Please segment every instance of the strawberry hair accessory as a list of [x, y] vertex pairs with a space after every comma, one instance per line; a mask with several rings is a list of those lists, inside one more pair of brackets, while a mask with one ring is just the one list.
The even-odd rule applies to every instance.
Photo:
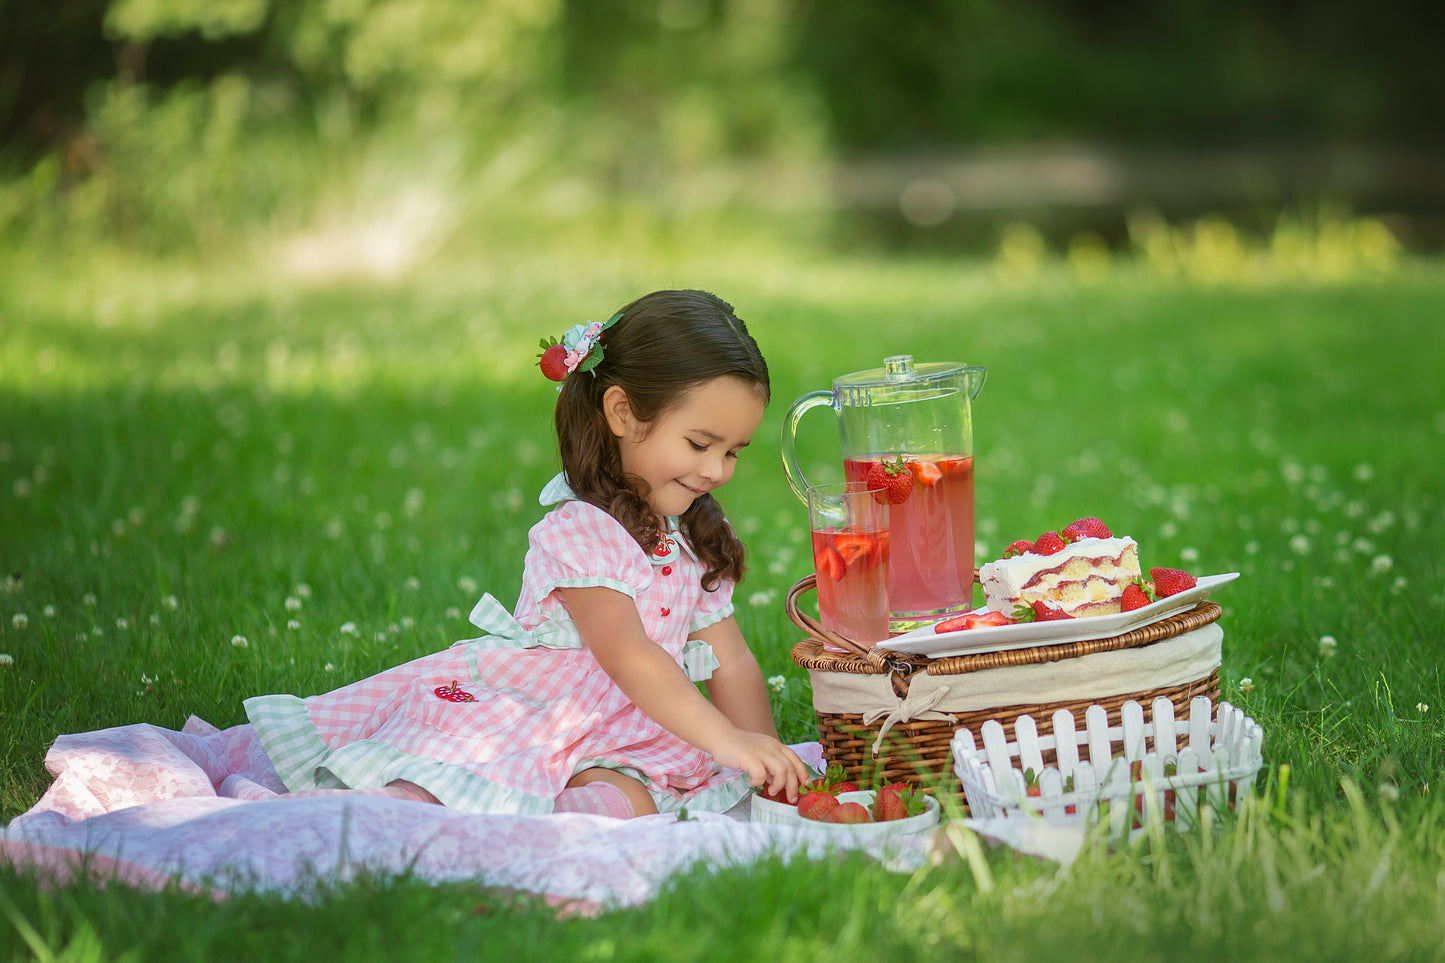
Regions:
[[554, 338], [543, 338], [538, 344], [543, 349], [539, 357], [539, 366], [544, 376], [553, 381], [562, 381], [570, 374], [577, 371], [590, 371], [603, 361], [604, 354], [601, 344], [602, 333], [618, 321], [623, 315], [619, 312], [605, 322], [587, 322], [573, 326], [565, 332], [560, 342]]

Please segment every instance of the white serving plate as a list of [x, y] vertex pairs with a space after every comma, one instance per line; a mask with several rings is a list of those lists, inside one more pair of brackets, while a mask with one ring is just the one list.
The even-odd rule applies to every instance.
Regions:
[[1035, 646], [1113, 637], [1156, 622], [1192, 607], [1209, 596], [1217, 588], [1238, 578], [1239, 572], [1198, 577], [1194, 587], [1132, 611], [1114, 614], [1040, 622], [1028, 622], [939, 633], [932, 624], [876, 643], [881, 648], [936, 658]]

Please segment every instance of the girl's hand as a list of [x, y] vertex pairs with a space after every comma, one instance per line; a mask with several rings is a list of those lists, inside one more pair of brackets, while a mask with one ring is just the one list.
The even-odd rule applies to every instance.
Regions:
[[734, 729], [732, 733], [714, 748], [713, 757], [720, 766], [742, 770], [747, 773], [753, 787], [766, 787], [766, 791], [774, 797], [784, 793], [789, 802], [796, 801], [799, 789], [809, 777], [807, 767], [795, 752], [775, 738], [742, 729]]

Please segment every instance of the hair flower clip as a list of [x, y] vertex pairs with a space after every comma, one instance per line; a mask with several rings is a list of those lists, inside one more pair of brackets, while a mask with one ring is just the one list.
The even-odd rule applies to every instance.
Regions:
[[565, 332], [560, 342], [554, 338], [544, 338], [538, 343], [542, 350], [539, 356], [539, 366], [544, 376], [553, 381], [562, 381], [570, 374], [577, 371], [590, 371], [603, 361], [604, 353], [600, 343], [603, 332], [619, 320], [623, 314], [619, 312], [605, 322], [587, 322], [573, 326]]

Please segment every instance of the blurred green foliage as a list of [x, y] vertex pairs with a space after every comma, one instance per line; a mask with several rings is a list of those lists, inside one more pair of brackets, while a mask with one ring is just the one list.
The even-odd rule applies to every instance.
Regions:
[[1340, 0], [1311, 3], [1228, 0], [920, 0], [906, 4], [799, 0], [798, 61], [805, 74], [818, 80], [836, 144], [851, 151], [950, 146], [974, 143], [1061, 137], [1176, 144], [1269, 144], [1359, 139], [1416, 144], [1445, 137], [1440, 102], [1420, 95], [1433, 86], [1441, 35], [1438, 5], [1414, 0], [1379, 5]]
[[[64, 238], [80, 230], [141, 248], [208, 251], [228, 243], [354, 217], [361, 208], [390, 205], [389, 219], [459, 220], [482, 218], [497, 226], [520, 210], [529, 218], [618, 220], [618, 204], [637, 197], [677, 218], [699, 204], [722, 210], [744, 202], [792, 212], [828, 187], [818, 169], [790, 180], [778, 171], [833, 157], [1065, 138], [1212, 144], [1347, 140], [1423, 143], [1440, 138], [1439, 101], [1417, 95], [1433, 77], [1433, 9], [1420, 0], [1368, 7], [1345, 0], [1313, 4], [1120, 0], [923, 0], [907, 4], [806, 0], [123, 0], [0, 1], [0, 237], [10, 241]], [[715, 171], [727, 163], [754, 165], [720, 180]]]

